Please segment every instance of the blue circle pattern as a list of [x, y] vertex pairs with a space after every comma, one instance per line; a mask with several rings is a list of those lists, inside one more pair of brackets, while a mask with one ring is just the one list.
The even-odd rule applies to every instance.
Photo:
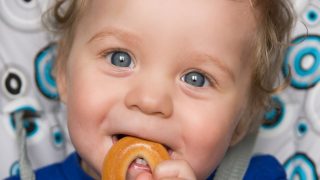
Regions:
[[311, 10], [312, 11], [309, 11], [307, 16], [309, 21], [314, 22], [318, 20], [318, 15], [315, 11]]
[[20, 168], [19, 161], [15, 161], [11, 166], [10, 169], [10, 173], [9, 171], [10, 176], [15, 176], [20, 174]]
[[[312, 87], [320, 81], [320, 50], [315, 47], [307, 46], [304, 47], [299, 50], [295, 56], [294, 59], [290, 59], [290, 55], [292, 54], [296, 47], [292, 46], [288, 48], [285, 58], [283, 66], [283, 73], [286, 77], [289, 73], [289, 66], [293, 66], [292, 77], [291, 82], [291, 86], [298, 89], [307, 89]], [[320, 36], [314, 35], [310, 35], [308, 36], [302, 36], [297, 38], [292, 41], [292, 44], [300, 45], [302, 43], [315, 42], [320, 45]], [[303, 61], [306, 56], [310, 56], [314, 59], [313, 63], [310, 68], [306, 69], [304, 69], [302, 65]], [[300, 79], [303, 78], [302, 80]]]
[[[320, 61], [320, 53], [316, 48], [312, 47], [307, 47], [298, 52], [298, 53], [294, 62], [294, 67], [298, 75], [303, 76], [307, 76], [311, 75], [315, 73], [319, 67]], [[303, 63], [304, 57], [308, 56], [306, 55], [309, 55], [313, 57], [315, 61], [309, 69], [304, 69], [302, 65]]]
[[53, 64], [55, 60], [55, 55], [56, 45], [54, 44], [49, 44], [44, 50], [40, 51], [35, 60], [35, 77], [37, 85], [41, 93], [46, 97], [50, 99], [54, 100], [58, 99], [57, 85], [56, 84], [55, 79], [52, 74], [53, 68]]
[[55, 132], [54, 135], [54, 137], [56, 144], [61, 144], [63, 142], [63, 138], [61, 132]]
[[299, 127], [299, 132], [301, 133], [305, 133], [307, 130], [307, 126], [303, 125], [305, 124], [300, 124]]
[[54, 87], [56, 87], [56, 83], [54, 77], [52, 76], [53, 62], [54, 61], [49, 61], [45, 66], [45, 78], [46, 80], [49, 84], [50, 85]]
[[51, 133], [52, 138], [53, 146], [57, 148], [61, 148], [64, 147], [65, 143], [65, 140], [63, 132], [60, 126], [54, 126], [53, 128], [52, 126]]
[[274, 106], [269, 111], [265, 113], [264, 117], [265, 121], [262, 125], [262, 128], [267, 129], [272, 129], [277, 127], [282, 121], [284, 119], [285, 109], [284, 103], [281, 101], [279, 97], [274, 96], [272, 99], [273, 103], [274, 101]]
[[[39, 126], [35, 120], [34, 121], [30, 121], [26, 120], [27, 121], [23, 121], [23, 125], [26, 130], [26, 134], [27, 138], [30, 138], [34, 136], [39, 130]], [[14, 111], [14, 113], [16, 112], [23, 111], [27, 111], [36, 112], [36, 111], [33, 107], [27, 106], [23, 106]], [[13, 115], [13, 113], [11, 113], [10, 118], [10, 122], [11, 126], [15, 132], [16, 128], [16, 127]]]
[[320, 21], [319, 14], [320, 14], [320, 10], [318, 6], [310, 5], [305, 11], [303, 16], [303, 20], [304, 19], [306, 24], [311, 27], [314, 26], [315, 26], [319, 25]]
[[304, 136], [308, 131], [308, 125], [304, 122], [300, 122], [297, 127], [298, 135], [300, 136]]
[[318, 14], [314, 11], [310, 11], [308, 14], [308, 19], [311, 21], [317, 21], [318, 17]]
[[[294, 177], [298, 176], [300, 180], [317, 180], [318, 178], [315, 165], [312, 161], [312, 160], [308, 158], [308, 156], [303, 153], [296, 153], [296, 154], [289, 158], [284, 164], [284, 166], [287, 172], [288, 179], [290, 180], [294, 180]], [[308, 177], [308, 176], [305, 169], [298, 163], [296, 162], [301, 160], [312, 173], [311, 176], [313, 177]], [[294, 168], [292, 172], [288, 172], [289, 167], [292, 167], [290, 166], [294, 166]]]

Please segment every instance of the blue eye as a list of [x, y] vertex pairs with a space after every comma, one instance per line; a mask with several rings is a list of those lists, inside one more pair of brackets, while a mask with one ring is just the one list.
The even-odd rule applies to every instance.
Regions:
[[133, 65], [131, 57], [128, 53], [121, 51], [116, 51], [118, 52], [113, 52], [111, 55], [111, 63], [116, 66], [121, 67], [132, 67]]
[[184, 75], [182, 78], [183, 81], [193, 86], [198, 87], [202, 87], [208, 85], [208, 81], [205, 75], [202, 73], [195, 71], [191, 71], [193, 72], [190, 72]]

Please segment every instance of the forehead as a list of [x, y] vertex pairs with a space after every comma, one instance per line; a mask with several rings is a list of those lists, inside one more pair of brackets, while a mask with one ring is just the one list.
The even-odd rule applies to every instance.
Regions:
[[[93, 1], [88, 1], [87, 4], [89, 4], [87, 13], [98, 15], [116, 15], [119, 17], [132, 17], [142, 15], [146, 17], [154, 18], [159, 17], [171, 17], [167, 22], [179, 20], [178, 17], [185, 19], [192, 17], [198, 17], [200, 22], [205, 17], [216, 20], [220, 19], [226, 22], [233, 21], [230, 23], [240, 26], [245, 22], [248, 24], [252, 24], [252, 15], [253, 9], [250, 0], [134, 0], [136, 1], [128, 0], [95, 0]], [[100, 17], [107, 18], [104, 16], [98, 16]], [[133, 14], [134, 10], [136, 12]]]
[[[197, 37], [199, 41], [203, 40], [213, 42], [223, 42], [229, 48], [238, 48], [248, 41], [251, 41], [256, 29], [256, 23], [252, 7], [249, 0], [133, 0], [96, 0], [92, 1], [88, 1], [88, 6], [84, 18], [83, 31], [88, 32], [96, 33], [97, 29], [105, 27], [109, 25], [125, 26], [126, 28], [133, 29], [139, 33], [144, 30], [151, 30], [153, 31], [143, 32], [143, 37], [148, 35], [155, 38], [160, 36], [173, 38], [178, 38], [186, 40], [191, 37]], [[220, 48], [226, 48], [222, 46]]]
[[[249, 0], [146, 0], [119, 0], [96, 0], [92, 1], [88, 1], [88, 6], [85, 17], [90, 24], [94, 24], [89, 26], [85, 25], [85, 28], [93, 29], [96, 26], [104, 26], [108, 23], [120, 24], [124, 26], [139, 25], [142, 27], [154, 27], [154, 34], [158, 30], [162, 33], [168, 32], [170, 33], [176, 29], [192, 30], [199, 35], [207, 35], [215, 33], [234, 38], [245, 38], [252, 37], [256, 25], [254, 15]], [[221, 39], [226, 37], [220, 36]], [[194, 35], [194, 33], [190, 33], [190, 35]]]
[[[156, 42], [160, 39], [168, 44], [158, 48], [166, 49], [173, 41], [181, 44], [181, 49], [202, 49], [204, 52], [209, 50], [217, 54], [224, 54], [224, 59], [231, 59], [231, 56], [244, 56], [250, 48], [246, 48], [253, 38], [256, 27], [256, 24], [252, 8], [249, 0], [133, 0], [96, 0], [88, 2], [85, 14], [80, 21], [80, 29], [85, 40], [91, 39], [94, 35], [111, 26], [119, 27], [126, 30], [135, 36], [144, 40], [149, 43]], [[227, 52], [236, 52], [232, 54]]]

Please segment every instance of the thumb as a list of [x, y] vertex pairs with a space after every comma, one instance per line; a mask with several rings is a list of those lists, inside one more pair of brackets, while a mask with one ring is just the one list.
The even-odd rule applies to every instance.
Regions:
[[140, 173], [137, 177], [136, 180], [153, 180], [152, 176], [153, 175], [147, 172], [142, 172], [144, 173]]

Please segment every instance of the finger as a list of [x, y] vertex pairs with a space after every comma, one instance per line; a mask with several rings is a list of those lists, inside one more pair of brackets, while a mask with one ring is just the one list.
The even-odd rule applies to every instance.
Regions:
[[169, 178], [174, 179], [176, 178], [181, 179], [192, 180], [196, 180], [196, 178], [192, 168], [191, 167], [186, 160], [168, 160], [161, 163], [155, 168], [154, 175], [155, 179], [162, 179]]
[[141, 173], [137, 176], [136, 180], [153, 180], [152, 175], [149, 173]]

